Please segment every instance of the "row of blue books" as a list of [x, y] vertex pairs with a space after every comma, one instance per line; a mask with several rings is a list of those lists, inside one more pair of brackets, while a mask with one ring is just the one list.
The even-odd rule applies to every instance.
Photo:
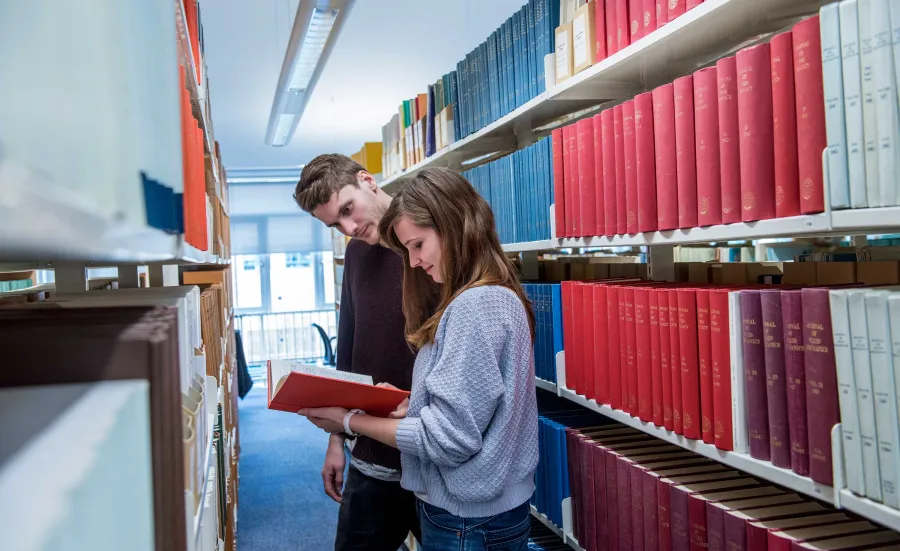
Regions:
[[532, 522], [531, 524], [527, 548], [530, 551], [572, 551], [570, 547], [562, 541], [561, 537], [539, 522]]
[[563, 349], [561, 289], [559, 283], [525, 283], [523, 288], [531, 301], [536, 320], [536, 336], [534, 342], [535, 372], [537, 378], [556, 384], [556, 354]]
[[554, 52], [554, 30], [559, 26], [560, 0], [529, 0], [527, 4], [509, 18], [482, 43], [457, 64], [457, 78], [459, 89], [459, 106], [453, 111], [460, 116], [457, 138], [464, 138], [506, 115], [538, 95], [545, 90], [544, 56]]
[[514, 243], [551, 239], [550, 210], [553, 200], [553, 174], [551, 140], [544, 137], [533, 145], [502, 158], [463, 173], [489, 204], [493, 210], [500, 243]]

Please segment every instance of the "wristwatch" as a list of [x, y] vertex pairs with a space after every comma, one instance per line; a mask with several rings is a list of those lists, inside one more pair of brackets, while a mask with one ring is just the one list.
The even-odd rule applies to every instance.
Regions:
[[344, 433], [349, 436], [354, 438], [360, 435], [352, 431], [349, 423], [351, 417], [355, 414], [365, 414], [364, 410], [357, 409], [353, 409], [348, 411], [343, 418], [343, 423]]

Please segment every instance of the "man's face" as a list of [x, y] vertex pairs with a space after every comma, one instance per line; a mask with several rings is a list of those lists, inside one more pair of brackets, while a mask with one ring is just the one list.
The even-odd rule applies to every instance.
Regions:
[[359, 186], [348, 185], [332, 195], [330, 200], [314, 209], [312, 214], [321, 221], [330, 227], [336, 228], [342, 233], [350, 237], [360, 239], [370, 245], [376, 245], [380, 241], [377, 228], [385, 209], [379, 206], [376, 193], [377, 184], [361, 179]]

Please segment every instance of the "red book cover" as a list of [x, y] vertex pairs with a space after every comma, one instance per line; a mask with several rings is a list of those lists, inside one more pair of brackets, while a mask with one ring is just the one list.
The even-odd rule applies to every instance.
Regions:
[[697, 440], [701, 439], [701, 422], [699, 382], [698, 322], [697, 315], [696, 291], [692, 289], [681, 289], [677, 291], [681, 366], [681, 394], [682, 398], [681, 411], [683, 433], [685, 437]]
[[740, 196], [741, 184], [740, 159], [740, 129], [738, 111], [738, 85], [736, 59], [734, 55], [719, 60], [716, 65], [718, 85], [718, 125], [720, 156], [722, 222], [726, 224], [741, 222], [742, 216]]
[[604, 203], [604, 215], [605, 231], [599, 235], [614, 236], [617, 232], [617, 211], [618, 207], [617, 198], [616, 148], [616, 133], [614, 127], [614, 109], [608, 109], [601, 112], [601, 116], [603, 151], [602, 161], [603, 173]]
[[594, 488], [594, 479], [593, 456], [590, 452], [590, 448], [593, 447], [593, 443], [589, 441], [585, 440], [582, 444], [578, 459], [580, 464], [578, 468], [581, 474], [582, 480], [582, 486], [579, 497], [579, 531], [576, 537], [579, 541], [593, 541], [596, 537], [595, 512], [593, 496]]
[[569, 144], [569, 159], [572, 170], [565, 173], [568, 178], [568, 184], [572, 186], [573, 191], [571, 231], [573, 236], [578, 237], [583, 235], [582, 206], [581, 188], [579, 178], [579, 168], [580, 158], [578, 148], [578, 138], [577, 125], [573, 124], [568, 126], [569, 132], [568, 140]]
[[[620, 461], [620, 464], [624, 465], [625, 473], [630, 477], [630, 491], [632, 496], [632, 547], [633, 551], [644, 551], [645, 547], [645, 537], [644, 514], [645, 501], [642, 491], [641, 479], [636, 469], [632, 468], [633, 462]], [[655, 510], [656, 506], [654, 501], [653, 507]]]
[[785, 369], [791, 456], [791, 470], [802, 476], [809, 476], [809, 463], [806, 396], [807, 392], [806, 383], [805, 350], [803, 336], [803, 324], [802, 295], [800, 290], [786, 290], [781, 292], [782, 314], [782, 323], [784, 338]]
[[598, 404], [610, 404], [609, 365], [609, 341], [607, 313], [607, 286], [599, 285], [592, 285], [593, 295], [593, 321], [594, 337], [593, 342], [594, 364], [594, 398]]
[[638, 375], [636, 349], [635, 301], [635, 287], [625, 287], [625, 317], [626, 339], [626, 357], [627, 391], [628, 407], [626, 411], [634, 417], [639, 415], [637, 399], [638, 383]]
[[636, 337], [635, 344], [635, 350], [637, 369], [637, 407], [638, 415], [642, 421], [652, 422], [653, 418], [652, 366], [651, 357], [651, 329], [649, 299], [651, 289], [644, 287], [636, 287], [634, 291], [635, 333]]
[[657, 514], [658, 518], [659, 547], [660, 551], [673, 551], [672, 535], [671, 531], [672, 527], [670, 500], [670, 484], [656, 479], [656, 488], [658, 508]]
[[573, 533], [578, 534], [581, 528], [580, 510], [581, 508], [581, 494], [584, 483], [581, 470], [582, 462], [580, 458], [581, 448], [583, 437], [577, 429], [565, 428], [566, 435], [567, 453], [566, 457], [569, 476], [570, 480], [570, 494], [572, 510], [573, 528]]
[[730, 331], [729, 321], [728, 290], [721, 289], [709, 290], [710, 316], [711, 373], [713, 409], [714, 444], [717, 448], [728, 451], [733, 450], [733, 440], [731, 392]]
[[686, 6], [686, 10], [689, 10], [694, 8], [702, 4], [703, 0], [687, 0]]
[[781, 290], [760, 290], [760, 298], [763, 327], [766, 389], [771, 460], [774, 465], [781, 468], [791, 468], [791, 461], [787, 393], [785, 376], [784, 335], [782, 324]]
[[629, 25], [630, 43], [633, 43], [644, 36], [643, 19], [643, 11], [644, 0], [629, 0]]
[[687, 75], [674, 80], [674, 87], [676, 164], [677, 170], [678, 228], [689, 228], [696, 227], [698, 222], [697, 209], [697, 170], [695, 145], [695, 130], [693, 96], [693, 75]]
[[654, 144], [656, 177], [657, 217], [657, 226], [660, 231], [678, 228], [677, 171], [677, 166], [675, 140], [675, 117], [674, 84], [666, 84], [653, 90], [652, 95], [654, 111]]
[[821, 45], [818, 16], [813, 16], [795, 25], [793, 29], [794, 71], [796, 102], [799, 182], [801, 187], [800, 211], [805, 214], [822, 212], [824, 208], [824, 195], [822, 153], [827, 144], [826, 136]]
[[617, 234], [625, 235], [627, 231], [626, 177], [625, 142], [623, 119], [623, 107], [621, 104], [614, 107], [615, 156], [616, 158], [616, 188], [617, 210]]
[[618, 314], [619, 334], [619, 363], [620, 371], [619, 378], [620, 390], [621, 410], [630, 413], [628, 395], [628, 379], [627, 334], [628, 334], [626, 322], [626, 287], [619, 287], [617, 291]]
[[595, 225], [588, 233], [592, 236], [600, 236], [605, 235], [606, 222], [605, 199], [605, 191], [603, 145], [603, 131], [601, 115], [599, 114], [592, 117], [593, 135], [593, 149], [594, 183], [595, 209]]
[[808, 438], [810, 465], [810, 476], [814, 481], [829, 485], [833, 485], [831, 435], [831, 431], [834, 425], [840, 422], [830, 309], [829, 290], [824, 288], [804, 288], [802, 294], [803, 340], [805, 348], [805, 371], [807, 386], [807, 404]]
[[660, 289], [656, 291], [660, 331], [659, 335], [660, 345], [659, 349], [660, 361], [660, 370], [661, 402], [663, 418], [663, 426], [668, 430], [674, 430], [674, 425], [672, 413], [672, 382], [670, 364], [671, 360], [670, 337], [668, 306], [669, 302], [668, 291]]
[[618, 478], [615, 457], [613, 453], [605, 453], [607, 501], [608, 519], [607, 525], [609, 549], [612, 551], [622, 549], [620, 546], [620, 532], [619, 527], [620, 511]]
[[582, 330], [585, 337], [581, 353], [583, 369], [581, 393], [589, 399], [594, 399], [595, 379], [595, 349], [593, 345], [594, 327], [594, 297], [593, 288], [596, 286], [592, 284], [582, 284], [583, 297], [582, 308]]
[[580, 205], [580, 232], [577, 236], [589, 236], [593, 234], [597, 225], [596, 208], [594, 160], [593, 131], [593, 121], [589, 118], [577, 121], [576, 126], [576, 136], [578, 164], [577, 168]]
[[[740, 474], [735, 472], [724, 480], [670, 486], [670, 496], [672, 543], [673, 551], [698, 551], [706, 547], [705, 504], [704, 500], [699, 502], [700, 507], [693, 506], [695, 515], [691, 515], [691, 502], [705, 494], [721, 492], [727, 489], [738, 489], [759, 486], [759, 482], [751, 478], [738, 478]], [[701, 510], [703, 515], [697, 515]]]
[[657, 227], [656, 168], [655, 169], [654, 130], [653, 123], [654, 115], [652, 93], [648, 92], [639, 95], [634, 98], [636, 159], [637, 215], [637, 232], [644, 232], [655, 231]]
[[[608, 524], [609, 511], [608, 506], [606, 486], [605, 452], [601, 447], [594, 445], [590, 450], [592, 457], [592, 464], [594, 480], [594, 490], [592, 498], [594, 502], [595, 520], [595, 544], [593, 549], [598, 550], [607, 549], [609, 539]], [[584, 549], [590, 549], [590, 542]]]
[[620, 51], [630, 45], [630, 33], [629, 29], [630, 23], [628, 0], [608, 0], [616, 3], [616, 15], [617, 19], [616, 28], [617, 43], [618, 41], [617, 51]]
[[567, 377], [566, 386], [573, 389], [575, 374], [575, 314], [573, 310], [574, 296], [574, 287], [577, 282], [571, 281], [564, 281], [560, 283], [563, 313], [563, 337], [565, 368]]
[[686, 9], [686, 0], [669, 0], [668, 5], [668, 14], [667, 18], [668, 22], [672, 22], [678, 17], [684, 14]]
[[745, 383], [750, 453], [752, 458], [769, 461], [770, 457], [769, 430], [765, 374], [766, 374], [760, 294], [759, 290], [745, 290], [740, 292], [742, 321], [744, 378]]
[[724, 525], [726, 536], [726, 548], [735, 551], [749, 551], [747, 544], [750, 539], [756, 542], [761, 539], [750, 534], [756, 525], [762, 521], [782, 519], [820, 514], [828, 510], [821, 505], [813, 502], [805, 502], [786, 505], [739, 511], [726, 511], [724, 517]]
[[657, 25], [656, 10], [657, 0], [644, 0], [643, 5], [643, 36], [646, 36], [657, 29]]
[[664, 423], [662, 403], [662, 373], [660, 351], [661, 353], [658, 290], [649, 288], [648, 292], [650, 331], [650, 346], [649, 346], [651, 366], [652, 408], [652, 418], [653, 422], [656, 426], [663, 427]]
[[606, 23], [605, 27], [607, 44], [607, 57], [612, 55], [619, 51], [617, 33], [617, 22], [618, 20], [616, 10], [617, 0], [605, 0], [605, 19]]
[[624, 142], [626, 193], [626, 233], [635, 235], [638, 231], [637, 213], [638, 209], [637, 184], [635, 120], [634, 116], [635, 110], [634, 100], [628, 100], [622, 104], [623, 112], [623, 130]]
[[583, 312], [584, 296], [583, 290], [585, 285], [580, 282], [576, 282], [573, 289], [572, 312], [574, 330], [573, 335], [574, 352], [573, 357], [573, 364], [571, 370], [567, 363], [566, 370], [566, 380], [567, 386], [578, 394], [583, 394], [584, 390], [584, 353], [585, 349], [584, 340], [585, 334], [583, 322], [584, 316]]
[[594, 23], [595, 51], [595, 62], [599, 62], [608, 56], [607, 49], [606, 14], [603, 6], [603, 2], [599, 1], [595, 7], [594, 13], [595, 17]]
[[772, 80], [775, 178], [776, 217], [796, 216], [800, 214], [797, 129], [793, 61], [792, 32], [784, 32], [773, 37], [770, 43]]
[[842, 513], [826, 511], [799, 517], [749, 523], [747, 527], [748, 545], [748, 550], [760, 549], [764, 551], [791, 551], [793, 542], [798, 530], [806, 532], [815, 527], [832, 527], [849, 524], [854, 520]]
[[642, 501], [639, 495], [632, 495], [631, 487], [630, 470], [627, 464], [617, 459], [614, 465], [617, 471], [619, 530], [619, 549], [623, 551], [634, 550], [633, 527], [633, 501], [636, 500]]
[[620, 345], [623, 339], [620, 330], [620, 309], [618, 298], [619, 288], [612, 286], [606, 286], [607, 326], [609, 335], [608, 358], [609, 391], [610, 405], [613, 409], [623, 410], [625, 406], [622, 400]]
[[673, 431], [680, 435], [684, 434], [682, 416], [682, 391], [680, 333], [679, 327], [678, 290], [668, 290], [669, 307], [670, 353], [670, 370], [672, 386], [672, 403]]
[[694, 111], [695, 109], [698, 210], [698, 225], [703, 226], [722, 224], [720, 156], [718, 124], [718, 93], [717, 70], [714, 66], [694, 72]]
[[576, 226], [577, 220], [576, 211], [578, 210], [577, 195], [577, 190], [573, 183], [573, 176], [576, 166], [573, 159], [572, 144], [570, 137], [574, 130], [574, 125], [562, 127], [563, 173], [564, 202], [565, 206], [564, 215], [565, 234], [568, 238], [576, 236]]
[[557, 128], [552, 131], [551, 136], [553, 168], [554, 201], [555, 227], [556, 237], [569, 237], [566, 230], [565, 195], [565, 188], [563, 156], [563, 128]]
[[700, 410], [702, 422], [701, 436], [705, 444], [714, 444], [714, 436], [713, 423], [714, 417], [712, 375], [712, 340], [710, 320], [710, 289], [696, 289], [697, 314], [698, 348], [700, 387]]
[[738, 114], [740, 129], [740, 158], [742, 221], [747, 222], [774, 218], [775, 214], [774, 171], [774, 147], [770, 51], [769, 43], [765, 43], [740, 50], [737, 54], [738, 90]]

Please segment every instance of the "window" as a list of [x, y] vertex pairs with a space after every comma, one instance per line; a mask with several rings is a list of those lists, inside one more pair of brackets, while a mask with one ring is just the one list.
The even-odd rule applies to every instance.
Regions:
[[277, 253], [257, 255], [237, 255], [232, 258], [235, 293], [235, 306], [238, 313], [289, 312], [329, 309], [333, 308], [335, 300], [333, 254], [329, 251], [309, 253]]
[[263, 287], [262, 268], [263, 263], [261, 255], [238, 255], [232, 258], [234, 277], [235, 299], [235, 309], [240, 310], [258, 310], [263, 309]]

